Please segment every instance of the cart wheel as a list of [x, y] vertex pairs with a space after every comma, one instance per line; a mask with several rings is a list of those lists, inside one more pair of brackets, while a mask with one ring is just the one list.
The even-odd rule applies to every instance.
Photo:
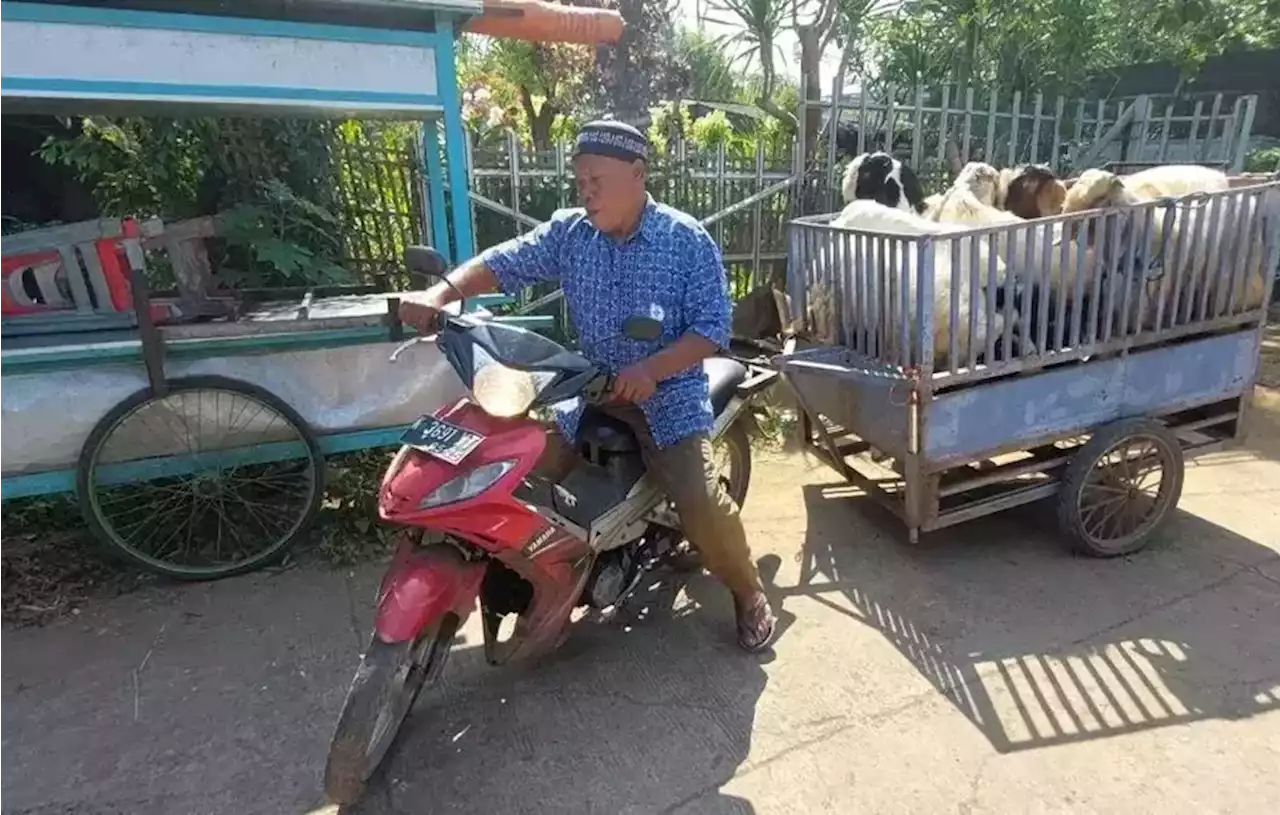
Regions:
[[1137, 551], [1147, 544], [1178, 502], [1183, 484], [1184, 462], [1182, 449], [1175, 435], [1156, 420], [1141, 418], [1121, 421], [1101, 428], [1084, 444], [1067, 466], [1059, 494], [1059, 523], [1076, 551], [1097, 557], [1115, 557]]
[[82, 450], [77, 469], [77, 491], [83, 513], [94, 534], [114, 552], [150, 571], [180, 579], [213, 579], [251, 571], [281, 556], [313, 519], [323, 495], [323, 457], [304, 420], [283, 401], [257, 386], [218, 376], [197, 376], [170, 381], [166, 396], [155, 399], [148, 388], [117, 404], [95, 427]]

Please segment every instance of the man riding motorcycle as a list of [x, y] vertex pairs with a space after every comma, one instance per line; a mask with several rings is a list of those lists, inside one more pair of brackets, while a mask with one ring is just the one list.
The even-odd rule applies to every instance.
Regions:
[[[561, 210], [532, 232], [493, 247], [454, 270], [446, 282], [430, 288], [424, 300], [402, 302], [399, 317], [422, 332], [432, 332], [438, 311], [456, 298], [497, 290], [516, 293], [537, 282], [559, 281], [585, 356], [614, 373], [613, 403], [600, 408], [634, 429], [646, 464], [676, 506], [687, 539], [701, 554], [704, 566], [733, 592], [739, 645], [752, 653], [767, 648], [777, 624], [753, 561], [736, 504], [727, 494], [711, 464], [709, 435], [714, 419], [701, 362], [728, 344], [731, 306], [721, 252], [710, 236], [692, 216], [653, 201], [645, 189], [648, 142], [638, 130], [617, 121], [598, 121], [581, 128], [572, 162], [582, 208]], [[556, 406], [559, 431], [551, 430], [539, 470], [553, 478], [567, 470], [584, 405], [579, 399]], [[653, 354], [641, 343], [617, 340], [618, 325], [637, 314], [662, 322], [662, 349]]]

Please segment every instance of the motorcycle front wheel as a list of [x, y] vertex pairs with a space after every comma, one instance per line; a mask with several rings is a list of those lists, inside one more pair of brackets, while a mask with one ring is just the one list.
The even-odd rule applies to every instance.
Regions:
[[348, 692], [330, 748], [325, 773], [325, 791], [331, 802], [343, 805], [355, 803], [392, 746], [403, 722], [423, 688], [437, 681], [447, 659], [458, 624], [458, 617], [448, 615], [425, 630], [414, 641], [390, 644], [372, 637]]

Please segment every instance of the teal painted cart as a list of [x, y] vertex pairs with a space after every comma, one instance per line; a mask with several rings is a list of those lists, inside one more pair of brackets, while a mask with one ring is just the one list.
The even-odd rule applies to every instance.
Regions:
[[[391, 367], [387, 356], [406, 331], [394, 316], [399, 295], [353, 290], [272, 292], [215, 319], [170, 320], [145, 289], [143, 248], [163, 244], [174, 260], [200, 231], [187, 225], [101, 221], [6, 237], [3, 254], [37, 259], [5, 279], [6, 294], [43, 307], [5, 316], [0, 368], [3, 378], [3, 499], [75, 492], [94, 533], [119, 553], [153, 571], [180, 578], [207, 579], [248, 571], [279, 557], [305, 531], [323, 502], [325, 455], [393, 445], [415, 417], [460, 394], [461, 386], [432, 346], [417, 346], [416, 357]], [[457, 29], [481, 10], [481, 0], [251, 0], [232, 4], [207, 0], [117, 0], [92, 4], [4, 2], [2, 93], [4, 112], [242, 115], [395, 118], [423, 121], [430, 240], [454, 259], [474, 252], [464, 136], [455, 69]], [[541, 329], [551, 318], [514, 318]]]

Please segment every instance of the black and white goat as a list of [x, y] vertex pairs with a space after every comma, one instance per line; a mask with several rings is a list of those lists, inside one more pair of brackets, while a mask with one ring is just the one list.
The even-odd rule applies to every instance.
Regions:
[[911, 168], [884, 152], [862, 154], [854, 158], [847, 167], [843, 177], [842, 192], [845, 203], [849, 204], [856, 200], [870, 200], [887, 207], [909, 212], [919, 213], [924, 211], [924, 193], [917, 177]]

